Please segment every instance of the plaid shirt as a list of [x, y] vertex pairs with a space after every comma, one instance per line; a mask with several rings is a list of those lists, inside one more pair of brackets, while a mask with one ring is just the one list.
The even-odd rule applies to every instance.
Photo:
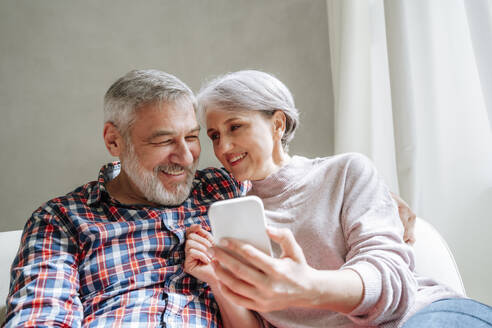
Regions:
[[216, 200], [242, 196], [246, 191], [246, 187], [233, 180], [224, 169], [209, 169], [197, 171], [190, 196], [180, 207], [151, 207], [144, 205], [124, 205], [109, 196], [104, 184], [120, 172], [120, 164], [116, 162], [102, 167], [98, 180], [89, 183], [64, 196], [49, 201], [35, 211], [25, 226], [20, 248], [12, 266], [10, 292], [7, 301], [8, 305], [6, 327], [122, 327], [221, 327], [218, 308], [208, 285], [183, 272], [185, 232], [186, 227], [197, 223], [210, 230], [207, 214], [209, 205]]

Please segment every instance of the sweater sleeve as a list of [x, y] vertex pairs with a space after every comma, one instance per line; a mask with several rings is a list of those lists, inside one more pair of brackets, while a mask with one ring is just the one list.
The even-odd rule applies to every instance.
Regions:
[[363, 281], [364, 293], [361, 303], [349, 314], [349, 318], [354, 322], [360, 325], [378, 325], [402, 317], [413, 303], [417, 288], [417, 283], [412, 272], [414, 265], [414, 255], [411, 247], [403, 242], [403, 227], [398, 215], [398, 211], [396, 205], [392, 199], [386, 186], [378, 175], [372, 163], [362, 155], [355, 154], [349, 156], [344, 169], [345, 178], [344, 193], [344, 201], [341, 213], [341, 222], [348, 252], [346, 256], [346, 262], [341, 269], [351, 269], [358, 273]]

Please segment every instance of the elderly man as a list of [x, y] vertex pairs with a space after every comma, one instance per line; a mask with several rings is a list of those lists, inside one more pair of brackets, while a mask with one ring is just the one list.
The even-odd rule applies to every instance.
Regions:
[[[20, 249], [12, 267], [10, 295], [7, 300], [8, 310], [6, 327], [82, 327], [127, 327], [215, 327], [220, 326], [218, 305], [227, 307], [232, 305], [222, 301], [220, 295], [212, 295], [208, 286], [183, 271], [185, 235], [186, 228], [194, 224], [199, 224], [209, 230], [207, 211], [210, 204], [217, 200], [242, 196], [247, 190], [222, 169], [196, 170], [200, 153], [199, 132], [200, 128], [195, 117], [195, 99], [191, 90], [174, 76], [155, 70], [130, 72], [115, 82], [106, 93], [104, 108], [105, 115], [104, 140], [108, 151], [121, 161], [105, 165], [100, 171], [97, 181], [90, 182], [61, 197], [50, 200], [35, 211], [25, 226]], [[241, 323], [241, 318], [223, 318], [226, 324], [232, 322]]]
[[241, 196], [246, 190], [221, 169], [208, 169], [195, 173], [200, 153], [199, 132], [200, 128], [195, 117], [195, 99], [191, 90], [174, 76], [154, 70], [130, 72], [115, 82], [105, 94], [105, 110], [104, 141], [111, 155], [119, 157], [120, 161], [106, 165], [100, 171], [97, 181], [90, 182], [61, 197], [50, 200], [35, 211], [25, 226], [21, 246], [12, 268], [11, 290], [8, 299], [7, 327], [22, 326], [38, 327], [49, 326], [79, 327], [84, 326], [98, 327], [117, 326], [145, 327], [166, 326], [218, 327], [218, 308], [210, 291], [204, 284], [183, 272], [185, 229], [192, 224], [199, 224], [208, 229], [207, 212], [209, 204], [217, 200]]

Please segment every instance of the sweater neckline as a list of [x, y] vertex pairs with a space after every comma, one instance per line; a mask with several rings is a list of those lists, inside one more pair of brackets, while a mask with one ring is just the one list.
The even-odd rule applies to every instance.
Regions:
[[295, 176], [292, 174], [296, 172], [295, 168], [300, 165], [302, 161], [302, 157], [298, 156], [292, 156], [289, 162], [283, 166], [276, 172], [261, 180], [251, 181], [252, 185], [252, 188], [249, 194], [253, 194], [261, 198], [269, 198], [277, 196], [291, 188], [291, 187], [295, 182]]

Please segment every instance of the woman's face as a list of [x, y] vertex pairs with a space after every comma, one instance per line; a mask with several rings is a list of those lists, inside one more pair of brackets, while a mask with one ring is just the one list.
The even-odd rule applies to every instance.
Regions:
[[246, 180], [260, 180], [265, 178], [276, 171], [280, 167], [280, 163], [276, 163], [276, 152], [281, 151], [280, 138], [277, 137], [275, 121], [279, 115], [275, 114], [270, 118], [265, 117], [261, 112], [252, 110], [237, 110], [235, 111], [210, 108], [206, 114], [207, 134], [212, 141], [215, 155], [226, 169], [233, 174], [235, 178], [241, 181]]

